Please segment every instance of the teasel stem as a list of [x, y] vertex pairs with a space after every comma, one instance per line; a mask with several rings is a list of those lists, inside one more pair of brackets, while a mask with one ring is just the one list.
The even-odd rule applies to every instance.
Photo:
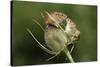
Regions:
[[71, 63], [74, 63], [74, 61], [68, 49], [69, 48], [66, 48], [63, 50], [65, 54], [66, 54], [68, 58]]

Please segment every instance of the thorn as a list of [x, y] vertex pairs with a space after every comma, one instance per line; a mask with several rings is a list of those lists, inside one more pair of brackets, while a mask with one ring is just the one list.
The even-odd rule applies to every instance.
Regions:
[[46, 52], [50, 54], [55, 55], [57, 53], [53, 51], [52, 51], [48, 49], [44, 46], [42, 46], [44, 45], [40, 43], [32, 33], [31, 30], [30, 31], [27, 27], [26, 29], [33, 38], [38, 44], [38, 46]]
[[34, 19], [33, 20], [34, 22], [39, 25], [41, 29], [45, 32], [44, 28], [43, 28], [39, 22]]

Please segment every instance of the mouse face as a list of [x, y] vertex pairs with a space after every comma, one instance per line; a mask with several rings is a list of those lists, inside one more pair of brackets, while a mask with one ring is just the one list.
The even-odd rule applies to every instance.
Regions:
[[51, 16], [57, 21], [60, 22], [64, 21], [67, 17], [64, 13], [58, 12], [53, 12], [52, 14], [51, 12]]
[[59, 12], [53, 12], [49, 14], [50, 16], [47, 15], [45, 18], [46, 25], [51, 24], [55, 26], [57, 25], [58, 22], [58, 24], [64, 22], [62, 21], [66, 20], [67, 16], [63, 13]]

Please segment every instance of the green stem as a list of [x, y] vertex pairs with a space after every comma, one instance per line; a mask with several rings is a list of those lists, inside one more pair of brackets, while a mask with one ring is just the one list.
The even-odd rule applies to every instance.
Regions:
[[67, 47], [66, 49], [65, 47], [64, 51], [68, 58], [71, 63], [74, 63], [74, 61]]

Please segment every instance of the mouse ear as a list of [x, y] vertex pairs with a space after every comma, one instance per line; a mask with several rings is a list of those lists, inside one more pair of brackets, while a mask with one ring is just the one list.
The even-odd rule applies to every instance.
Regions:
[[49, 14], [46, 10], [45, 12], [50, 19], [55, 22], [57, 22], [50, 14], [50, 12]]
[[51, 24], [52, 24], [57, 27], [59, 26], [55, 23], [57, 22], [51, 14], [52, 13], [50, 13], [46, 11], [45, 12], [46, 15], [44, 19], [45, 19], [45, 21], [46, 25]]
[[48, 24], [47, 20], [48, 22], [48, 17], [45, 13], [41, 12], [40, 13], [42, 17], [45, 22], [43, 22], [47, 25]]

